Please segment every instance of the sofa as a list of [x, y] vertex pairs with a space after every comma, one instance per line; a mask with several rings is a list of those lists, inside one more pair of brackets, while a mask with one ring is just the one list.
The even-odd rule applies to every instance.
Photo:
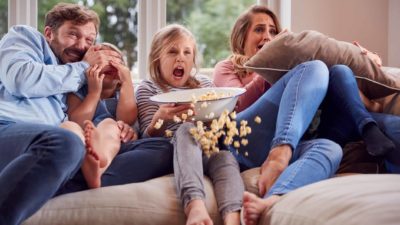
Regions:
[[[345, 148], [345, 157], [336, 177], [331, 179], [305, 186], [286, 195], [267, 212], [263, 214], [259, 224], [284, 225], [296, 225], [347, 224], [379, 225], [400, 224], [400, 175], [386, 174], [359, 174], [349, 173], [352, 171], [368, 173], [380, 173], [384, 171], [380, 160], [367, 155], [360, 147], [361, 143], [356, 143]], [[57, 196], [49, 201], [37, 212], [23, 223], [23, 225], [88, 225], [92, 224], [101, 225], [145, 225], [170, 224], [176, 225], [185, 224], [185, 216], [179, 199], [176, 194], [174, 179], [172, 174], [144, 182], [106, 187]], [[205, 176], [206, 206], [215, 225], [223, 224], [218, 211], [212, 185], [209, 179]], [[244, 181], [246, 190], [257, 194], [257, 181], [259, 174], [259, 167], [242, 172], [242, 177]]]
[[[381, 159], [370, 156], [366, 153], [364, 143], [356, 142], [347, 145], [344, 149], [344, 156], [337, 174], [334, 178], [311, 184], [293, 191], [286, 195], [269, 210], [262, 215], [259, 224], [284, 225], [334, 225], [338, 224], [355, 225], [391, 225], [400, 224], [400, 175], [377, 173], [386, 173]], [[181, 203], [176, 194], [174, 179], [172, 174], [140, 183], [136, 183], [100, 188], [62, 195], [49, 200], [41, 209], [25, 221], [22, 225], [152, 225], [165, 224], [176, 225], [185, 224], [185, 217]], [[223, 224], [218, 211], [212, 185], [209, 179], [205, 176], [206, 206], [215, 225]], [[385, 105], [384, 112], [400, 115], [400, 101], [399, 92], [378, 100]], [[259, 174], [259, 168], [255, 168], [241, 173], [247, 191], [257, 193], [257, 182]]]

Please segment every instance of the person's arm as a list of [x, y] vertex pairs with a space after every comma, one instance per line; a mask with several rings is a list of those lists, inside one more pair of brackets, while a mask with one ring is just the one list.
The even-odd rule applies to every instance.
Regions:
[[14, 96], [30, 98], [39, 97], [43, 97], [70, 92], [75, 92], [85, 81], [84, 71], [89, 65], [85, 62], [70, 63], [63, 65], [58, 65], [57, 60], [42, 34], [41, 34], [33, 28], [26, 26], [14, 26], [4, 38], [1, 43], [0, 50], [0, 79], [6, 90]]
[[233, 64], [229, 61], [226, 60], [219, 63], [215, 66], [213, 76], [215, 85], [219, 87], [241, 87], [246, 89], [246, 92], [240, 96], [239, 96], [237, 104], [237, 111], [239, 112], [243, 110], [252, 104], [264, 93], [266, 89], [268, 84], [266, 82], [261, 76], [257, 75], [248, 83], [243, 83], [243, 82], [234, 71]]
[[120, 94], [117, 105], [116, 114], [116, 119], [117, 121], [121, 120], [130, 125], [134, 124], [136, 120], [138, 115], [138, 111], [136, 101], [134, 94], [134, 89], [129, 69], [125, 66], [115, 62], [111, 61], [111, 65], [117, 69], [118, 73], [121, 83]]
[[[143, 81], [138, 87], [136, 91], [136, 96], [138, 108], [138, 115], [141, 135], [147, 137], [151, 137], [164, 136], [167, 128], [169, 124], [173, 122], [173, 115], [181, 115], [182, 113], [186, 113], [189, 108], [193, 110], [189, 104], [181, 105], [170, 104], [166, 104], [160, 105], [150, 100], [150, 97], [155, 95], [159, 93], [157, 88], [152, 82], [148, 81]], [[159, 118], [162, 122], [162, 124], [159, 123]]]
[[92, 121], [95, 114], [98, 103], [100, 101], [100, 97], [102, 88], [102, 83], [104, 76], [103, 74], [100, 74], [100, 70], [99, 66], [95, 65], [94, 67], [90, 67], [87, 72], [88, 86], [88, 94], [81, 100], [76, 94], [70, 93], [67, 100], [68, 106], [68, 112], [69, 120], [73, 121], [77, 123], [83, 127], [83, 122], [86, 120], [90, 120]]

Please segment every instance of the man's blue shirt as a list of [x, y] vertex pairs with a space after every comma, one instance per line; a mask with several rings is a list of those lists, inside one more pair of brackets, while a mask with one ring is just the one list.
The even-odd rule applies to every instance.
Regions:
[[71, 92], [76, 92], [85, 82], [85, 71], [89, 65], [85, 62], [68, 63], [60, 66], [57, 58], [46, 41], [44, 36], [34, 28], [27, 26], [19, 25], [11, 28], [9, 32], [1, 39], [0, 44], [0, 120], [17, 122], [21, 121], [53, 125], [58, 125], [67, 118], [66, 111], [66, 93]]

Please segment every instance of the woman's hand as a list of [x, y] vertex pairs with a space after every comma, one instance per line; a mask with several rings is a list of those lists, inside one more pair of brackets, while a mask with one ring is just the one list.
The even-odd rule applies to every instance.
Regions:
[[288, 165], [292, 155], [292, 151], [290, 145], [283, 145], [275, 147], [271, 150], [266, 160], [263, 164], [261, 168], [260, 175], [258, 183], [259, 192], [260, 196], [264, 196], [270, 189], [275, 182]]
[[374, 53], [368, 50], [359, 44], [359, 42], [355, 41], [352, 43], [357, 46], [361, 49], [361, 53], [368, 56], [369, 58], [379, 66], [382, 66], [382, 61], [378, 54], [374, 52]]
[[116, 122], [121, 132], [120, 139], [121, 137], [121, 141], [125, 143], [132, 140], [136, 140], [137, 138], [137, 134], [132, 127], [128, 124], [120, 120]]
[[88, 88], [88, 94], [95, 95], [99, 97], [99, 99], [101, 94], [103, 81], [105, 75], [101, 73], [101, 68], [96, 63], [94, 66], [90, 66], [87, 70], [86, 73]]

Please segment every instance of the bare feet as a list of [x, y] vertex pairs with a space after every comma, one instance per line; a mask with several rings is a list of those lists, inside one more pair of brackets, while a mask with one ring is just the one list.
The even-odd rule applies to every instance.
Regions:
[[95, 149], [99, 148], [101, 143], [99, 141], [100, 138], [98, 134], [97, 129], [91, 121], [86, 120], [84, 123], [84, 132], [86, 148], [87, 152], [84, 159], [82, 166], [82, 171], [86, 181], [89, 188], [97, 188], [101, 186], [101, 176], [102, 172], [101, 169], [103, 164], [98, 154]]
[[89, 120], [85, 120], [84, 123], [84, 132], [85, 142], [87, 153], [91, 155], [97, 160], [101, 163], [99, 164], [101, 168], [105, 166], [108, 162], [107, 163], [107, 159], [105, 156], [98, 154], [102, 152], [99, 150], [103, 148], [102, 138], [103, 138], [99, 132], [94, 124]]
[[271, 196], [266, 199], [259, 198], [259, 197], [252, 193], [248, 192], [244, 192], [243, 201], [243, 217], [245, 224], [246, 225], [254, 225], [258, 224], [259, 219], [262, 214], [265, 210], [269, 210], [281, 197], [276, 195]]
[[187, 215], [187, 220], [186, 225], [213, 225], [213, 223], [208, 213], [203, 200], [197, 199], [190, 201], [185, 210], [185, 214]]

